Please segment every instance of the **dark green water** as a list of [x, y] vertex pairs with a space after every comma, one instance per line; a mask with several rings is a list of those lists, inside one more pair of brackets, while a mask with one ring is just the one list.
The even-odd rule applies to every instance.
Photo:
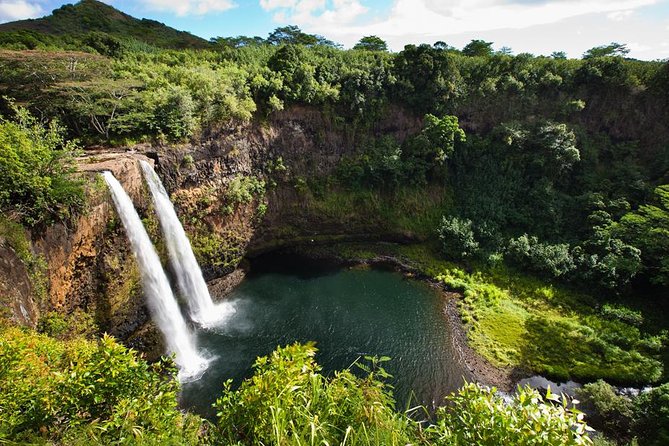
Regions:
[[275, 257], [254, 267], [254, 271], [228, 298], [235, 302], [236, 314], [218, 327], [198, 332], [199, 347], [216, 357], [204, 375], [197, 381], [183, 384], [182, 405], [206, 416], [213, 416], [211, 405], [220, 394], [224, 380], [232, 378], [236, 384], [251, 374], [251, 367], [256, 357], [269, 354], [277, 346], [296, 342], [315, 341], [319, 350], [316, 359], [327, 373], [349, 367], [359, 357], [365, 355], [388, 356], [393, 359], [383, 365], [394, 377], [391, 382], [395, 387], [395, 397], [401, 408], [418, 403], [431, 407], [441, 402], [444, 396], [460, 386], [465, 372], [453, 354], [449, 327], [443, 312], [444, 298], [426, 284], [406, 279], [400, 274], [388, 271], [333, 268], [290, 257]]

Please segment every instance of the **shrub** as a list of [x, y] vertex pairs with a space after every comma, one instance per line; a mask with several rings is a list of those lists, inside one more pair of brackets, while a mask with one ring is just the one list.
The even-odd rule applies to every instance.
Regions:
[[640, 444], [652, 446], [669, 444], [669, 384], [664, 384], [647, 392], [642, 392], [637, 398], [635, 402], [635, 413], [637, 420], [633, 428], [634, 433], [640, 438]]
[[445, 254], [450, 257], [459, 260], [472, 257], [479, 252], [479, 244], [475, 239], [472, 227], [472, 221], [468, 219], [461, 219], [457, 217], [443, 217], [441, 225], [438, 230], [439, 237], [442, 242], [442, 247]]
[[198, 419], [182, 415], [177, 406], [178, 383], [175, 378], [176, 370], [169, 360], [150, 365], [137, 358], [136, 353], [123, 347], [107, 336], [96, 342], [78, 340], [67, 342], [57, 341], [44, 335], [24, 332], [18, 329], [7, 329], [0, 333], [0, 441], [5, 439], [28, 443], [44, 437], [60, 444], [84, 443], [105, 444], [193, 444], [201, 423]]
[[613, 387], [601, 379], [595, 382], [586, 384], [582, 388], [578, 390], [578, 396], [584, 401], [584, 407], [589, 406], [593, 413], [589, 421], [593, 426], [603, 431], [607, 436], [614, 437], [618, 439], [629, 439], [631, 425], [634, 419], [634, 405], [632, 400], [626, 396], [618, 395]]
[[278, 349], [269, 356], [258, 358], [255, 363], [255, 375], [243, 383], [237, 391], [231, 391], [231, 380], [226, 383], [223, 395], [215, 402], [221, 439], [226, 444], [242, 441], [246, 444], [406, 444], [414, 442], [417, 424], [406, 417], [394, 411], [394, 402], [389, 388], [376, 378], [388, 377], [382, 368], [374, 367], [366, 377], [358, 378], [349, 370], [337, 372], [329, 379], [320, 374], [321, 367], [314, 361], [316, 350], [311, 343], [303, 346], [295, 344]]
[[510, 239], [507, 249], [507, 253], [510, 259], [522, 267], [553, 277], [559, 277], [564, 276], [573, 271], [575, 267], [573, 259], [569, 251], [569, 245], [565, 244], [552, 245], [548, 244], [540, 243], [536, 236], [529, 236], [526, 234], [515, 239]]
[[40, 124], [26, 109], [15, 107], [16, 121], [10, 121], [0, 116], [0, 211], [17, 216], [22, 223], [32, 226], [44, 222], [67, 219], [84, 206], [84, 195], [81, 182], [71, 178], [74, 171], [73, 156], [76, 152], [76, 146], [72, 141], [66, 142], [64, 138], [64, 131], [54, 120], [46, 127]]
[[593, 444], [587, 434], [588, 427], [583, 420], [583, 414], [577, 410], [569, 407], [569, 400], [550, 393], [550, 388], [544, 398], [537, 391], [529, 388], [520, 388], [509, 403], [496, 393], [495, 389], [484, 388], [476, 384], [471, 383], [466, 385], [458, 392], [448, 397], [448, 404], [437, 411], [437, 423], [426, 431], [433, 444], [450, 445], [512, 445], [517, 446], [530, 445], [563, 446]]
[[636, 311], [626, 307], [610, 304], [604, 304], [600, 313], [607, 318], [615, 320], [619, 320], [628, 324], [633, 325], [638, 327], [642, 325], [644, 320], [642, 313], [640, 311]]
[[225, 194], [226, 202], [231, 205], [244, 204], [248, 204], [257, 196], [261, 198], [264, 196], [265, 190], [265, 182], [262, 180], [254, 176], [245, 176], [241, 175], [234, 178], [227, 184], [227, 190]]

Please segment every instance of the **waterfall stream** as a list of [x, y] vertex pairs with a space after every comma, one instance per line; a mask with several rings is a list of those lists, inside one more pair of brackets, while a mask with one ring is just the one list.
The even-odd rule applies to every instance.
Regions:
[[153, 318], [162, 334], [169, 352], [176, 354], [176, 363], [179, 369], [179, 377], [183, 380], [199, 376], [206, 368], [208, 362], [197, 353], [195, 339], [186, 324], [171, 289], [157, 253], [139, 217], [131, 200], [121, 185], [111, 172], [106, 171], [102, 173], [111, 191], [113, 200], [126, 232], [140, 269], [143, 289]]
[[215, 304], [212, 300], [205, 281], [190, 244], [189, 240], [177, 215], [173, 205], [160, 179], [153, 168], [148, 162], [141, 159], [140, 163], [153, 198], [157, 215], [164, 235], [172, 267], [177, 277], [180, 292], [188, 304], [192, 320], [205, 327], [214, 325], [235, 312], [233, 304], [226, 302]]

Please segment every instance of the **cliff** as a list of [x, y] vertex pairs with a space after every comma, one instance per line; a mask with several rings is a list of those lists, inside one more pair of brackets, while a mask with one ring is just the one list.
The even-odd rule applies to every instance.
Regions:
[[[276, 113], [266, 122], [232, 126], [208, 132], [199, 141], [181, 145], [140, 145], [112, 151], [90, 150], [78, 162], [80, 174], [86, 179], [88, 204], [85, 212], [68, 225], [59, 223], [29, 234], [31, 255], [43, 261], [44, 293], [40, 296], [25, 264], [6, 243], [0, 243], [0, 293], [8, 302], [9, 318], [22, 325], [37, 326], [41, 316], [53, 311], [65, 316], [81, 311], [94, 317], [95, 331], [110, 333], [142, 351], [157, 353], [158, 341], [145, 306], [137, 266], [105, 184], [97, 173], [108, 170], [116, 176], [132, 199], [162, 257], [166, 258], [162, 238], [137, 160], [146, 159], [153, 163], [172, 198], [208, 280], [223, 279], [237, 269], [245, 255], [283, 245], [308, 241], [316, 237], [371, 237], [376, 230], [383, 234], [384, 229], [362, 221], [342, 225], [340, 216], [319, 215], [299, 186], [309, 178], [323, 177], [333, 171], [341, 157], [351, 152], [373, 134], [391, 134], [401, 139], [420, 129], [420, 122], [406, 117], [397, 110], [391, 110], [386, 120], [363, 132], [346, 131], [330, 122], [323, 113], [304, 107]], [[219, 280], [218, 284], [239, 281], [239, 272], [231, 276], [236, 280]]]

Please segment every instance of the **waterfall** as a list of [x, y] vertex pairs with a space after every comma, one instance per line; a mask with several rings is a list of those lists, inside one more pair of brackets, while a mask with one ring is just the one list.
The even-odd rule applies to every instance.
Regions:
[[207, 286], [186, 234], [167, 193], [160, 179], [148, 161], [140, 160], [146, 181], [153, 197], [156, 211], [166, 242], [172, 267], [177, 277], [177, 281], [182, 295], [186, 299], [189, 306], [191, 319], [203, 326], [210, 326], [221, 320], [235, 311], [233, 305], [226, 302], [214, 304], [209, 293]]
[[175, 354], [180, 379], [192, 378], [200, 374], [206, 367], [207, 361], [198, 355], [196, 351], [195, 339], [187, 327], [171, 289], [157, 253], [137, 213], [131, 200], [121, 185], [111, 172], [106, 171], [102, 173], [111, 191], [113, 200], [121, 219], [140, 269], [143, 289], [154, 320], [162, 334], [167, 346], [168, 351]]

